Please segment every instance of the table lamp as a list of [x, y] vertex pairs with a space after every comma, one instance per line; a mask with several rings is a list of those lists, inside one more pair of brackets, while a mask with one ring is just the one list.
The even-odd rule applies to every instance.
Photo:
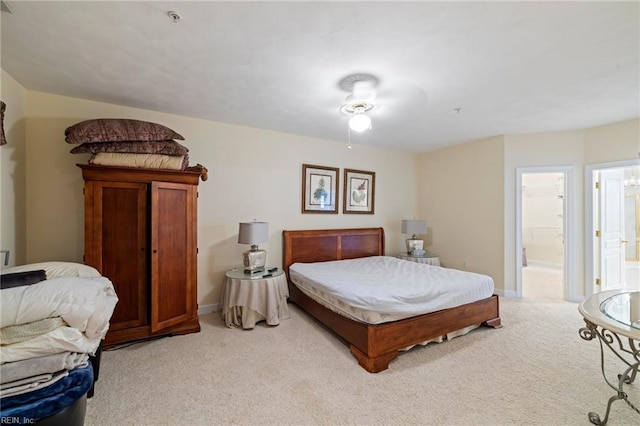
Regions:
[[427, 234], [427, 226], [426, 221], [422, 220], [402, 220], [402, 234], [412, 234], [412, 237], [406, 240], [407, 254], [420, 254], [424, 255], [423, 245], [424, 247], [424, 241], [416, 237], [417, 234]]
[[250, 250], [244, 252], [243, 257], [244, 273], [251, 274], [260, 273], [264, 271], [266, 260], [266, 251], [258, 248], [258, 243], [263, 243], [268, 241], [268, 222], [257, 222], [252, 222], [239, 223], [239, 230], [238, 243], [251, 245]]

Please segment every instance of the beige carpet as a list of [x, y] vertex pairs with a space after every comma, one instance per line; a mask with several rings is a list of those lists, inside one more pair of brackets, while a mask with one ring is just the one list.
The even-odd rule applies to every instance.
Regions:
[[[530, 261], [527, 267], [522, 268], [523, 298], [551, 301], [556, 300], [562, 300], [564, 296], [563, 270], [561, 265], [550, 265], [534, 261]], [[634, 290], [640, 290], [640, 262], [627, 261], [625, 264], [625, 284], [619, 289]]]
[[[230, 425], [588, 425], [587, 412], [592, 411], [604, 415], [607, 401], [615, 393], [606, 384], [600, 372], [598, 342], [581, 340], [577, 330], [584, 325], [575, 304], [559, 301], [536, 301], [501, 299], [503, 329], [480, 328], [452, 341], [415, 348], [400, 355], [385, 372], [371, 374], [360, 368], [346, 345], [291, 304], [292, 318], [273, 328], [260, 323], [254, 330], [227, 329], [217, 313], [201, 316], [202, 333], [162, 339], [104, 353], [101, 374], [94, 397], [88, 401], [86, 425]], [[608, 425], [639, 425], [640, 416], [623, 401], [616, 401]], [[640, 405], [639, 383], [630, 389], [630, 397]]]
[[559, 301], [564, 299], [564, 295], [563, 270], [561, 266], [557, 267], [553, 267], [531, 261], [527, 267], [522, 268], [522, 280], [523, 298], [528, 299], [535, 299], [539, 301]]

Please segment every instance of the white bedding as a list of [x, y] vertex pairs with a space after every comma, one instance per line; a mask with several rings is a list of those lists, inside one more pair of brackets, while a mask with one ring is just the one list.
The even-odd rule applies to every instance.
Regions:
[[101, 276], [95, 268], [71, 262], [45, 262], [20, 266], [1, 271], [2, 275], [12, 273], [44, 269], [47, 276], [46, 280], [29, 285], [1, 289], [0, 332], [0, 371], [1, 377], [0, 396], [18, 395], [46, 387], [68, 374], [69, 370], [87, 365], [89, 354], [94, 356], [109, 327], [109, 322], [118, 300], [114, 287], [109, 279]]
[[320, 298], [323, 305], [348, 317], [371, 324], [387, 322], [458, 306], [490, 297], [493, 293], [494, 285], [492, 278], [486, 275], [406, 261], [392, 257], [382, 256], [375, 256], [356, 259], [311, 263], [296, 263], [291, 266], [289, 272], [291, 281], [305, 293], [316, 300]]
[[70, 370], [77, 367], [82, 367], [87, 365], [89, 361], [89, 355], [86, 353], [78, 353], [66, 351], [60, 353], [30, 358], [15, 362], [9, 362], [0, 365], [0, 388], [4, 389], [13, 386], [14, 382], [31, 377], [66, 370]]
[[30, 271], [44, 270], [47, 276], [47, 279], [63, 276], [90, 277], [97, 277], [101, 275], [96, 269], [90, 266], [74, 262], [54, 261], [34, 263], [7, 268], [0, 270], [0, 274], [6, 274]]
[[53, 373], [44, 374], [22, 380], [10, 385], [10, 387], [3, 387], [0, 391], [0, 397], [8, 397], [23, 394], [44, 388], [51, 385], [69, 375], [68, 370], [64, 370]]
[[0, 328], [0, 346], [8, 345], [21, 342], [46, 333], [60, 327], [68, 325], [61, 317], [53, 317], [22, 324], [4, 327]]
[[94, 356], [101, 341], [100, 337], [90, 339], [76, 328], [68, 327], [61, 327], [44, 334], [22, 342], [0, 347], [0, 363], [14, 362], [36, 357], [40, 357], [65, 352], [71, 352], [86, 353]]
[[10, 288], [2, 290], [2, 309], [0, 315], [0, 325], [4, 327], [28, 323], [51, 317], [60, 317], [71, 327], [78, 329], [89, 339], [100, 339], [104, 337], [109, 327], [109, 322], [118, 299], [111, 281], [104, 277], [55, 277], [32, 285]]

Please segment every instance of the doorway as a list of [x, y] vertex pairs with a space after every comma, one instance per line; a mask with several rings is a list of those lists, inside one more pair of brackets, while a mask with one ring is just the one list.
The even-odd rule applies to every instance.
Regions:
[[567, 219], [573, 217], [573, 166], [559, 167], [533, 167], [517, 169], [516, 215], [516, 297], [549, 300], [573, 300], [573, 252], [572, 248], [573, 234], [573, 222]]
[[627, 288], [640, 289], [640, 177], [634, 181], [634, 175], [625, 177], [625, 242], [626, 240], [625, 252], [626, 264], [625, 271]]
[[523, 256], [522, 288], [524, 298], [564, 299], [564, 173], [524, 173], [522, 177], [522, 234]]
[[[638, 237], [640, 233], [640, 167], [638, 159], [618, 162], [590, 165], [585, 168], [585, 220], [586, 265], [587, 296], [600, 291], [614, 289], [640, 289], [640, 241]], [[609, 192], [614, 188], [613, 195]]]
[[[626, 245], [625, 250], [625, 258], [627, 262], [640, 262], [640, 185], [629, 185], [625, 184], [625, 241]], [[628, 182], [626, 179], [624, 183]]]

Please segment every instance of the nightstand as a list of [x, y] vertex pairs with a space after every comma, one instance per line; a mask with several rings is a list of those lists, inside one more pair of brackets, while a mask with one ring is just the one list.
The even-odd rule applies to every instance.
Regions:
[[221, 300], [222, 308], [222, 316], [227, 327], [241, 327], [245, 329], [253, 329], [256, 323], [264, 320], [269, 325], [278, 325], [280, 320], [289, 319], [289, 312], [287, 302], [289, 294], [286, 276], [281, 268], [271, 273], [267, 272], [256, 274], [245, 274], [241, 268], [226, 272]]
[[434, 266], [440, 266], [440, 260], [438, 255], [431, 253], [427, 252], [425, 256], [413, 256], [405, 252], [400, 252], [394, 256], [400, 259], [411, 261], [418, 263], [427, 264]]

